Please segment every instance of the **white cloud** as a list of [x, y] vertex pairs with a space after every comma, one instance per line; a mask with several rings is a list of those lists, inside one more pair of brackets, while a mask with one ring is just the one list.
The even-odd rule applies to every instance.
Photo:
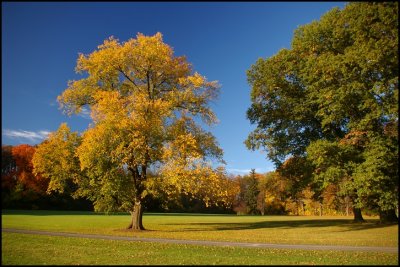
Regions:
[[52, 101], [48, 104], [53, 107], [53, 106], [57, 106], [57, 102], [56, 101]]
[[90, 110], [88, 108], [84, 107], [83, 108], [82, 106], [81, 111], [78, 116], [79, 116], [86, 119], [91, 119], [90, 114]]
[[24, 139], [34, 143], [42, 140], [46, 138], [50, 133], [49, 131], [43, 130], [35, 132], [29, 131], [20, 130], [16, 130], [4, 129], [2, 133], [3, 135], [8, 137], [12, 139]]

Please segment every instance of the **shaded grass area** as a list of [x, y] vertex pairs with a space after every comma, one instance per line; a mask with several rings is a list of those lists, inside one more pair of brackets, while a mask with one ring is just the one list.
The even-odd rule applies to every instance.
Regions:
[[143, 242], [135, 242], [78, 238], [41, 236], [37, 235], [9, 233], [2, 233], [2, 265], [114, 265], [224, 265], [356, 265], [398, 265], [398, 254], [386, 253], [327, 251], [316, 251], [248, 248], [218, 247], [210, 247], [191, 245], [184, 245]]
[[240, 230], [259, 229], [278, 228], [282, 229], [303, 228], [314, 227], [318, 228], [325, 227], [338, 227], [347, 226], [341, 231], [353, 231], [387, 227], [388, 225], [377, 223], [379, 222], [371, 221], [368, 223], [355, 223], [351, 222], [347, 219], [334, 219], [336, 220], [320, 219], [306, 220], [302, 219], [298, 220], [291, 218], [291, 220], [275, 221], [270, 221], [270, 220], [252, 223], [187, 223], [180, 223], [175, 225], [198, 226], [198, 230], [202, 230], [204, 228], [212, 228], [218, 230]]
[[303, 216], [252, 216], [193, 214], [145, 213], [143, 219], [144, 226], [149, 230], [141, 232], [135, 232], [124, 230], [130, 219], [129, 213], [116, 213], [107, 215], [91, 212], [50, 211], [24, 211], [2, 210], [2, 227], [9, 228], [95, 234], [125, 236], [182, 239], [263, 243], [296, 244], [336, 245], [355, 246], [379, 246], [398, 247], [398, 225], [392, 225], [380, 224], [377, 218], [366, 217], [367, 223], [352, 223], [352, 217], [337, 216], [333, 217]]

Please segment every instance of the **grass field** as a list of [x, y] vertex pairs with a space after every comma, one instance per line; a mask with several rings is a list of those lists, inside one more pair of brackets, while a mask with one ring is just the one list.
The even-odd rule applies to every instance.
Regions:
[[[144, 213], [143, 224], [149, 230], [142, 232], [132, 232], [124, 229], [130, 218], [128, 214], [105, 215], [87, 212], [39, 211], [8, 211], [2, 210], [2, 228], [12, 228], [123, 236], [150, 237], [199, 240], [228, 241], [287, 244], [306, 244], [364, 246], [379, 246], [398, 247], [398, 225], [383, 225], [378, 223], [377, 218], [368, 218], [366, 223], [352, 223], [351, 217], [276, 216], [253, 216]], [[326, 251], [317, 251], [219, 247], [211, 247], [192, 245], [164, 244], [147, 242], [135, 242], [62, 237], [56, 237], [9, 233], [2, 233], [2, 264], [160, 264], [174, 265], [179, 264], [239, 264], [243, 265], [256, 264], [264, 264], [283, 265], [287, 264], [368, 265], [396, 265], [398, 261], [398, 253]]]

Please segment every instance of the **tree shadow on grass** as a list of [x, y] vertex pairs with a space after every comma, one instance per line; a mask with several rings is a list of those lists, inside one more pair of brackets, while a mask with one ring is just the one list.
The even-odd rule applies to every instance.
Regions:
[[2, 210], [2, 215], [24, 215], [41, 216], [62, 215], [86, 215], [84, 216], [91, 215], [106, 215], [121, 216], [119, 215], [126, 216], [130, 214], [127, 212], [111, 212], [107, 213], [103, 212], [83, 211], [58, 210]]
[[[366, 220], [365, 222], [361, 223], [346, 219], [324, 220], [290, 220], [253, 222], [231, 223], [190, 223], [168, 224], [166, 225], [174, 225], [191, 226], [185, 228], [185, 231], [204, 231], [227, 230], [240, 230], [263, 229], [273, 228], [288, 229], [300, 228], [313, 227], [317, 228], [330, 227], [339, 227], [344, 229], [338, 232], [353, 231], [370, 229], [379, 228], [384, 228], [394, 224], [382, 224], [376, 219]], [[199, 228], [193, 228], [193, 226], [199, 226]]]
[[[128, 212], [107, 212], [109, 213], [104, 212], [84, 211], [62, 210], [30, 210], [4, 209], [0, 212], [4, 215], [31, 215], [36, 216], [59, 215], [103, 215], [124, 216], [131, 214]], [[144, 215], [147, 216], [174, 216], [183, 217], [192, 216], [190, 217], [198, 216], [202, 217], [207, 216], [213, 216], [220, 217], [227, 216], [232, 216], [232, 214], [223, 214], [189, 213], [179, 213], [157, 212], [146, 212], [145, 210]]]

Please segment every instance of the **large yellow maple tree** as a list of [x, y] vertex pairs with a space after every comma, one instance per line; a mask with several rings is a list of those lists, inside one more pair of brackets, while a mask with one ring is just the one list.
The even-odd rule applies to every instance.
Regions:
[[[203, 76], [194, 71], [184, 56], [175, 56], [172, 48], [163, 42], [162, 34], [158, 33], [153, 36], [146, 36], [139, 33], [137, 37], [121, 43], [112, 36], [89, 55], [80, 54], [77, 62], [76, 71], [86, 75], [83, 79], [68, 82], [68, 87], [58, 98], [61, 108], [69, 114], [80, 113], [83, 108], [90, 108], [93, 122], [81, 136], [76, 133], [71, 133], [67, 125], [63, 124], [58, 131], [50, 135], [48, 140], [39, 145], [34, 160], [35, 171], [52, 180], [48, 191], [63, 190], [64, 180], [72, 178], [78, 188], [73, 195], [86, 197], [94, 202], [95, 210], [125, 210], [131, 212], [133, 218], [128, 228], [142, 230], [143, 200], [152, 190], [155, 183], [167, 193], [179, 192], [200, 195], [206, 203], [226, 203], [229, 193], [226, 183], [223, 167], [214, 168], [212, 163], [223, 163], [223, 152], [212, 134], [203, 130], [197, 121], [201, 120], [210, 126], [218, 120], [208, 104], [218, 96], [219, 86], [216, 81], [209, 81]], [[58, 163], [60, 168], [54, 168]]]

